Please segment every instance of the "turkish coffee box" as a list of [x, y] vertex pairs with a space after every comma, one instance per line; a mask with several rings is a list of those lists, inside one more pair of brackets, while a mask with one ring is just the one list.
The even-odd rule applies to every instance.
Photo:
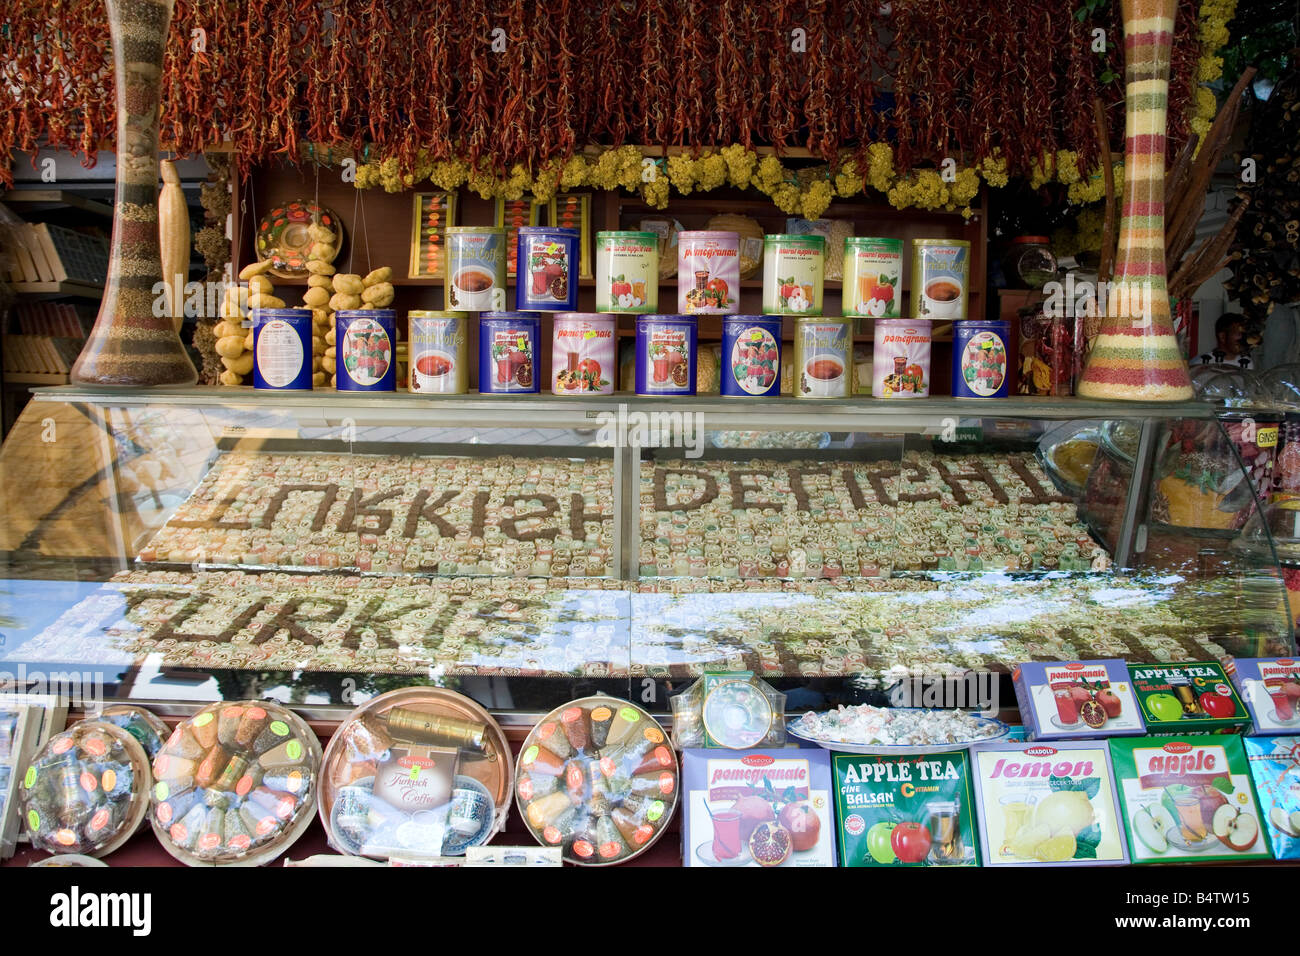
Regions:
[[1252, 718], [1254, 733], [1258, 735], [1288, 734], [1300, 731], [1300, 660], [1289, 658], [1247, 659], [1235, 659], [1232, 678]]
[[964, 750], [934, 754], [876, 756], [836, 754], [832, 757], [834, 775], [840, 864], [847, 867], [980, 865], [979, 838], [975, 828], [975, 806], [968, 753]]
[[978, 810], [977, 817], [984, 866], [1024, 866], [1124, 864], [1128, 858], [1108, 750], [1105, 741], [1061, 741], [1057, 742], [999, 743], [975, 746], [971, 754]]
[[1276, 736], [1272, 737], [1245, 738], [1243, 743], [1264, 826], [1275, 859], [1300, 859], [1300, 736]]
[[1128, 666], [1133, 691], [1139, 701], [1148, 734], [1233, 734], [1250, 731], [1251, 718], [1223, 667], [1216, 661], [1201, 662], [1134, 664]]
[[686, 749], [683, 753], [683, 857], [685, 867], [835, 867], [835, 828], [829, 752], [821, 749], [786, 748], [737, 752], [715, 749]]
[[1132, 860], [1136, 864], [1196, 861], [1235, 861], [1271, 858], [1268, 843], [1261, 830], [1261, 816], [1250, 777], [1246, 753], [1240, 736], [1187, 735], [1113, 739], [1108, 741]]
[[1027, 662], [1016, 665], [1011, 675], [1020, 712], [1028, 740], [1050, 740], [1144, 734], [1145, 730], [1141, 712], [1133, 693], [1127, 665], [1123, 660], [1114, 659], [1064, 662]]

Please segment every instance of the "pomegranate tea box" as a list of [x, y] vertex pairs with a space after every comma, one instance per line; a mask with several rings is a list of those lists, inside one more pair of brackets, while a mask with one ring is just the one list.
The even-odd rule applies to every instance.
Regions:
[[1126, 864], [1128, 857], [1108, 748], [1104, 740], [978, 744], [971, 752], [977, 802], [979, 830], [984, 866], [1024, 866]]
[[1300, 737], [1290, 736], [1244, 738], [1243, 742], [1250, 772], [1261, 811], [1261, 819], [1275, 858], [1279, 860], [1300, 859]]
[[1234, 734], [1250, 731], [1251, 718], [1223, 667], [1216, 661], [1176, 663], [1129, 664], [1129, 672], [1133, 691], [1139, 701], [1148, 734]]
[[1088, 739], [1122, 735], [1140, 735], [1146, 732], [1141, 711], [1133, 693], [1128, 668], [1124, 661], [1115, 659], [1065, 662], [1027, 662], [1019, 664], [1013, 669], [1012, 677], [1018, 704], [1028, 740]]
[[1300, 730], [1300, 660], [1289, 658], [1270, 658], [1266, 659], [1235, 659], [1233, 680], [1252, 718], [1255, 735], [1289, 734]]
[[842, 866], [979, 866], [980, 858], [969, 757], [965, 750], [945, 753], [877, 756], [836, 754], [831, 758], [834, 774], [840, 862]]
[[1108, 743], [1133, 863], [1236, 861], [1270, 858], [1271, 854], [1264, 832], [1241, 736], [1232, 735], [1212, 736], [1190, 735], [1111, 739]]
[[776, 748], [738, 752], [715, 749], [687, 749], [683, 751], [683, 860], [686, 867], [832, 867], [836, 864], [834, 815], [829, 752], [821, 749]]

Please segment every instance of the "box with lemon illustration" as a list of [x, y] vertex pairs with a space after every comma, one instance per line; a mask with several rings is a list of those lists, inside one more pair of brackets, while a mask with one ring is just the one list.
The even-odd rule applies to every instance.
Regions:
[[1123, 864], [1128, 858], [1108, 749], [1104, 741], [1061, 741], [1050, 743], [1000, 743], [978, 746], [972, 752], [978, 809], [979, 831], [985, 866]]
[[1250, 715], [1221, 665], [1215, 661], [1145, 664], [1129, 664], [1132, 689], [1140, 702], [1148, 735], [1203, 733], [1208, 734], [1249, 732], [1252, 725]]

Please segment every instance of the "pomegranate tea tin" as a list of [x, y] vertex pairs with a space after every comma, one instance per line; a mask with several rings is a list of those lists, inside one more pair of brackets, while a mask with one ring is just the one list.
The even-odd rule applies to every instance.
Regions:
[[654, 232], [628, 231], [601, 231], [596, 234], [596, 306], [598, 311], [614, 313], [656, 313], [658, 308], [659, 262], [658, 237]]
[[763, 311], [772, 314], [803, 314], [818, 315], [822, 313], [826, 239], [819, 235], [787, 235], [778, 234], [764, 236], [763, 290]]
[[984, 321], [968, 320], [954, 323], [954, 337], [952, 375], [952, 396], [966, 398], [1002, 398], [1008, 395], [1009, 348], [1010, 324], [1007, 320]]
[[733, 314], [739, 311], [739, 258], [740, 238], [738, 233], [722, 231], [683, 231], [678, 233], [678, 311], [687, 314]]
[[467, 317], [463, 312], [413, 310], [409, 312], [409, 357], [408, 390], [413, 393], [428, 394], [465, 394], [468, 390]]
[[843, 314], [878, 318], [898, 317], [902, 298], [902, 274], [903, 240], [892, 238], [862, 237], [853, 236], [846, 239], [843, 254]]
[[637, 317], [636, 324], [635, 390], [637, 395], [695, 395], [696, 388], [697, 319], [691, 315], [649, 315]]
[[445, 309], [453, 311], [500, 311], [506, 307], [506, 232], [504, 228], [480, 227], [447, 227], [444, 260]]
[[931, 322], [924, 319], [879, 319], [875, 322], [872, 393], [874, 397], [904, 399], [928, 397], [930, 389], [931, 337]]
[[914, 318], [932, 318], [963, 319], [967, 317], [968, 302], [970, 242], [962, 240], [934, 239], [913, 239], [911, 311]]
[[517, 251], [518, 273], [516, 281], [516, 309], [523, 311], [569, 312], [577, 309], [579, 250], [580, 231], [573, 229], [527, 226], [518, 229]]
[[617, 317], [611, 314], [591, 313], [557, 313], [554, 318], [552, 342], [552, 391], [555, 395], [572, 396], [611, 395], [615, 389], [614, 382], [616, 371], [615, 350]]
[[479, 393], [484, 394], [515, 394], [540, 392], [539, 379], [538, 346], [540, 337], [540, 315], [526, 312], [483, 313], [480, 320], [479, 363]]
[[796, 319], [793, 343], [794, 362], [792, 367], [794, 397], [810, 399], [846, 398], [850, 395], [852, 376], [852, 338], [849, 319], [833, 317], [801, 317]]
[[254, 341], [254, 365], [253, 384], [256, 389], [283, 390], [310, 390], [313, 386], [312, 376], [313, 362], [312, 346], [313, 330], [312, 313], [310, 309], [253, 309], [251, 313]]
[[782, 320], [780, 316], [751, 315], [728, 317], [723, 320], [721, 395], [731, 397], [750, 397], [779, 396], [781, 386], [781, 348]]
[[337, 390], [358, 391], [396, 391], [396, 345], [395, 312], [389, 308], [368, 310], [340, 310], [335, 313], [338, 359], [336, 375]]

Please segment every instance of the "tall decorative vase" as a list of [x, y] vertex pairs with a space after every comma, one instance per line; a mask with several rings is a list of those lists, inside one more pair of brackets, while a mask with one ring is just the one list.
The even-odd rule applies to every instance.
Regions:
[[1125, 49], [1126, 133], [1123, 203], [1115, 278], [1106, 303], [1098, 295], [1098, 308], [1104, 310], [1100, 330], [1087, 357], [1077, 394], [1087, 398], [1168, 401], [1188, 400], [1194, 397], [1188, 370], [1175, 337], [1166, 285], [1164, 203], [1168, 85], [1176, 0], [1122, 0]]
[[99, 385], [142, 386], [194, 384], [198, 375], [173, 325], [166, 292], [159, 292], [162, 276], [158, 227], [158, 138], [161, 73], [174, 0], [106, 0], [116, 77], [117, 139], [116, 190], [108, 277], [95, 325], [69, 376], [76, 383]]

